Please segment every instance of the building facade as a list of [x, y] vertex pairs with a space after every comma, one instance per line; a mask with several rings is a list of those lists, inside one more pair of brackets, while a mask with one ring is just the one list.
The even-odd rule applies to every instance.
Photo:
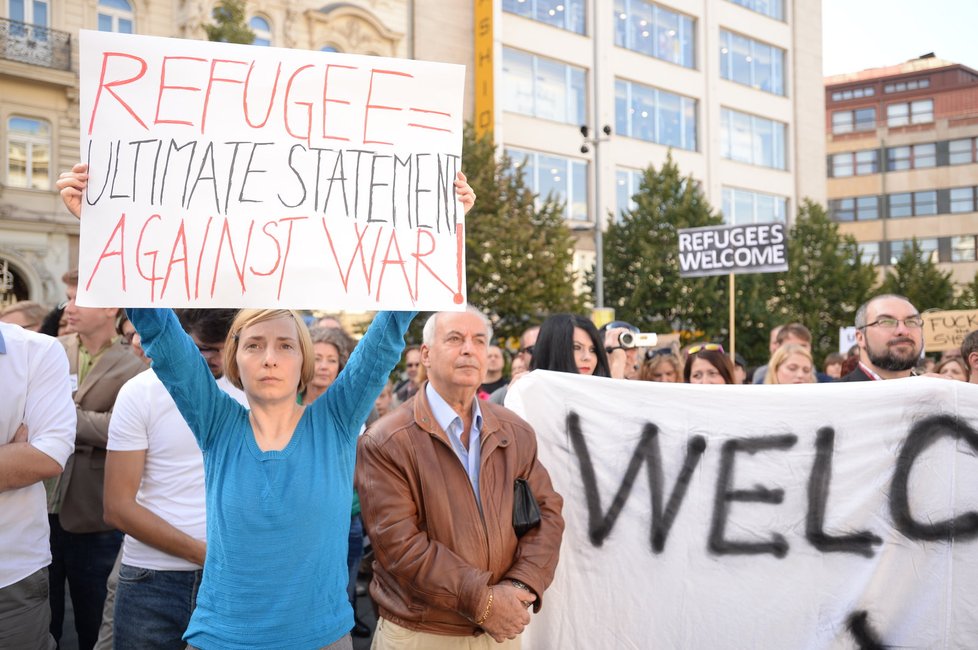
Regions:
[[858, 240], [863, 259], [878, 264], [881, 272], [896, 262], [916, 238], [922, 255], [950, 271], [955, 282], [970, 282], [978, 271], [975, 246], [978, 227], [976, 138], [978, 134], [978, 71], [927, 55], [906, 63], [826, 78], [825, 87], [828, 181], [827, 185], [830, 215]]
[[[825, 141], [819, 130], [825, 112], [821, 81], [821, 3], [798, 0], [469, 0], [363, 0], [347, 3], [314, 4], [305, 0], [262, 0], [246, 5], [256, 44], [432, 60], [467, 65], [466, 110], [516, 162], [525, 163], [532, 189], [565, 202], [568, 221], [577, 234], [579, 270], [593, 266], [596, 227], [629, 206], [644, 168], [661, 165], [670, 151], [682, 171], [700, 181], [711, 203], [732, 223], [787, 220], [803, 198], [825, 200]], [[215, 2], [209, 0], [162, 3], [133, 0], [3, 0], [0, 17], [0, 237], [1, 301], [28, 298], [50, 305], [61, 300], [60, 275], [77, 263], [77, 223], [65, 213], [53, 185], [58, 173], [79, 159], [77, 41], [80, 28], [201, 39]]]
[[[550, 192], [566, 201], [566, 217], [578, 235], [578, 265], [582, 270], [594, 264], [596, 213], [606, 222], [631, 205], [643, 171], [650, 165], [660, 167], [670, 152], [682, 172], [699, 181], [712, 205], [722, 210], [728, 223], [786, 221], [804, 198], [825, 202], [824, 174], [821, 165], [824, 147], [818, 132], [825, 106], [817, 83], [821, 76], [821, 3], [796, 0], [605, 0], [502, 0], [493, 13], [494, 105], [491, 120], [497, 142], [516, 162], [525, 161], [531, 186], [543, 196]], [[476, 115], [487, 121], [479, 106], [480, 80], [476, 66]], [[579, 130], [588, 125], [588, 143]]]

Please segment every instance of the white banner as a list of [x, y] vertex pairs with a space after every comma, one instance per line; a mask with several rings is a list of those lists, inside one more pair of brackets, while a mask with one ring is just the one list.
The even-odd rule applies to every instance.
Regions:
[[540, 455], [564, 501], [566, 526], [556, 578], [524, 636], [524, 648], [779, 648], [975, 648], [978, 636], [978, 387], [963, 382], [926, 378], [874, 382], [793, 386], [705, 386], [623, 381], [537, 371], [516, 383], [506, 402], [536, 428]]
[[90, 165], [89, 186], [84, 198], [79, 265], [79, 304], [110, 306], [274, 307], [348, 309], [460, 309], [465, 300], [463, 212], [452, 185], [460, 168], [464, 67], [408, 60], [82, 31], [79, 62], [82, 160]]

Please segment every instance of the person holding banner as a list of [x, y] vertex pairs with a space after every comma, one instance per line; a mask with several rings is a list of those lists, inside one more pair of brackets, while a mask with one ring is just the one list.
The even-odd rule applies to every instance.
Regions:
[[[346, 547], [350, 521], [353, 469], [357, 434], [402, 352], [405, 332], [416, 312], [379, 312], [343, 370], [321, 398], [305, 406], [297, 398], [313, 378], [315, 361], [309, 332], [298, 313], [285, 309], [243, 309], [232, 324], [224, 354], [227, 378], [244, 391], [252, 408], [248, 410], [219, 389], [192, 339], [184, 332], [171, 309], [137, 308], [128, 311], [157, 374], [176, 403], [204, 453], [207, 550], [196, 607], [184, 637], [191, 647], [206, 650], [232, 648], [352, 648], [353, 613], [347, 598]], [[56, 183], [69, 210], [80, 219], [82, 194], [87, 182], [87, 166], [79, 163]], [[460, 172], [455, 183], [456, 193], [466, 213], [476, 197]]]

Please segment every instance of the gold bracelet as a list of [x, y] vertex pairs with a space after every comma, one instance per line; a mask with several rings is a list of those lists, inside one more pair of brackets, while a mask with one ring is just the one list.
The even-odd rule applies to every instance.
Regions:
[[492, 587], [489, 587], [489, 596], [488, 601], [486, 607], [481, 616], [476, 622], [477, 626], [482, 626], [488, 617], [490, 612], [493, 601], [493, 591]]

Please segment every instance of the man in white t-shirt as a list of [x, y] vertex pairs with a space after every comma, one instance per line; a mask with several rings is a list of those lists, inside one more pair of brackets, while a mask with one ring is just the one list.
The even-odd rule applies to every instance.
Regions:
[[[169, 394], [151, 369], [128, 381], [119, 392], [109, 427], [105, 488], [105, 520], [125, 532], [113, 620], [113, 638], [115, 648], [183, 647], [182, 637], [193, 611], [206, 551], [205, 530], [205, 493], [202, 455], [194, 437]], [[223, 347], [236, 310], [179, 310], [180, 321], [193, 339], [220, 387], [246, 406], [243, 392], [231, 386], [223, 376]]]
[[16, 325], [0, 323], [0, 382], [4, 394], [0, 402], [0, 558], [0, 648], [51, 649], [56, 645], [49, 631], [50, 617], [47, 567], [52, 562], [46, 493], [42, 480], [60, 475], [75, 446], [76, 418], [67, 357], [57, 339], [25, 330]]

